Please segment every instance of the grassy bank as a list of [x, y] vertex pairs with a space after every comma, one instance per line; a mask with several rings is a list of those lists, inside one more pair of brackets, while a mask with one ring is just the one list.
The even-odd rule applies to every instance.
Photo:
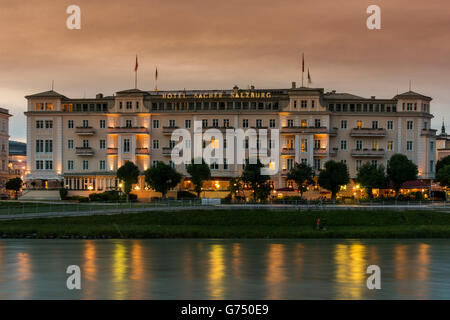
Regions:
[[[450, 213], [427, 211], [324, 211], [320, 212], [300, 211], [230, 210], [206, 211], [154, 212], [105, 216], [75, 217], [4, 221], [0, 222], [0, 236], [7, 238], [129, 238], [446, 238], [450, 237]], [[328, 225], [327, 231], [315, 229], [315, 222], [318, 217], [322, 219], [326, 218]]]

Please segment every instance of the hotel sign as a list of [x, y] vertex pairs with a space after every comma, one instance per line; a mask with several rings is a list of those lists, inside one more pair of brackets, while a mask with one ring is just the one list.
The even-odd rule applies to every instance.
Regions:
[[272, 92], [265, 92], [245, 91], [240, 92], [233, 92], [230, 94], [225, 94], [222, 92], [212, 92], [196, 93], [192, 95], [187, 96], [185, 92], [171, 93], [166, 93], [162, 94], [162, 99], [182, 99], [192, 97], [195, 99], [205, 99], [228, 98], [272, 98]]

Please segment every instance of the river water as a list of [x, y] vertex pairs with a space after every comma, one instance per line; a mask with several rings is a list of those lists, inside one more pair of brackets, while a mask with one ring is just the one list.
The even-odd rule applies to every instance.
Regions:
[[[450, 299], [450, 240], [266, 240], [181, 240], [0, 240], [0, 299]], [[366, 270], [369, 265], [378, 265], [381, 270], [381, 290], [369, 290], [366, 284], [367, 276]], [[81, 290], [69, 290], [65, 282], [69, 276], [65, 271], [69, 265], [78, 265], [81, 271]]]

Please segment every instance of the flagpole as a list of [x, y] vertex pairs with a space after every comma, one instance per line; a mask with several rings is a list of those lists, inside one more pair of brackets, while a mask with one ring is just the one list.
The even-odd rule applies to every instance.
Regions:
[[302, 88], [304, 85], [304, 53], [302, 53]]

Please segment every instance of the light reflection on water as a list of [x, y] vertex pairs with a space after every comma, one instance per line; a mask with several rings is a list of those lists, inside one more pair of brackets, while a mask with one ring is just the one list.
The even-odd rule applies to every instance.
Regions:
[[[378, 299], [450, 299], [450, 240], [437, 240], [0, 240], [0, 299]], [[82, 291], [71, 291], [66, 288], [66, 267], [74, 264], [80, 266], [82, 271]], [[381, 271], [382, 289], [373, 291], [366, 289], [366, 268], [372, 264], [380, 265]]]

